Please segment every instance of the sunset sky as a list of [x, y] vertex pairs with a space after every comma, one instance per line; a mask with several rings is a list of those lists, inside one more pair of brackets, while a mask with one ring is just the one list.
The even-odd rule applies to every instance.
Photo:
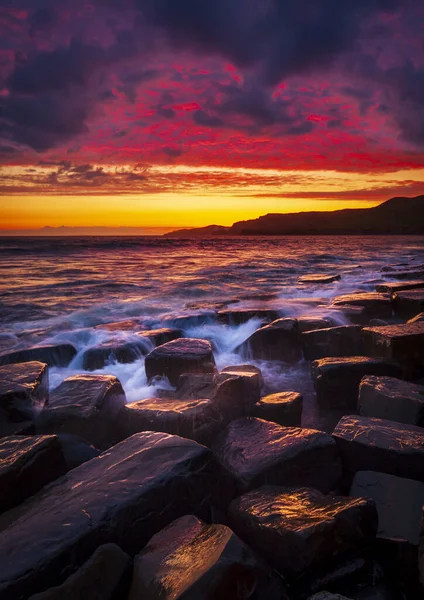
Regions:
[[0, 228], [10, 230], [65, 226], [179, 227], [218, 224], [225, 225], [271, 212], [290, 212], [373, 206], [393, 196], [424, 194], [424, 5], [422, 0], [104, 0], [0, 0], [0, 48], [1, 72], [0, 95], [1, 166]]

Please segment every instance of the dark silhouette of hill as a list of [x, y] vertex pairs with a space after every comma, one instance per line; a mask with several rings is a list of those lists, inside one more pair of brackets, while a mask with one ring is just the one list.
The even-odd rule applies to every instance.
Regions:
[[329, 212], [307, 212], [283, 214], [269, 214], [262, 216], [257, 219], [237, 222], [230, 227], [223, 227], [214, 225], [202, 228], [179, 230], [165, 234], [170, 237], [212, 237], [216, 236], [269, 235], [350, 235], [373, 234], [377, 235], [388, 234], [424, 234], [424, 194], [413, 198], [403, 197], [395, 197], [376, 207], [364, 209], [346, 209]]

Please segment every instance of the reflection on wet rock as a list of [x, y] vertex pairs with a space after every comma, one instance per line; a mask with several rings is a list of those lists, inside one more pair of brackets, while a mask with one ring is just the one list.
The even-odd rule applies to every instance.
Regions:
[[404, 381], [391, 377], [386, 377], [366, 376], [361, 381], [359, 390], [358, 407], [358, 411], [362, 416], [373, 417], [395, 421], [402, 423], [408, 423], [413, 425], [424, 426], [424, 386]]
[[256, 404], [251, 415], [260, 419], [272, 421], [282, 426], [291, 427], [300, 427], [302, 414], [303, 400], [302, 395], [297, 392], [281, 392], [262, 397]]

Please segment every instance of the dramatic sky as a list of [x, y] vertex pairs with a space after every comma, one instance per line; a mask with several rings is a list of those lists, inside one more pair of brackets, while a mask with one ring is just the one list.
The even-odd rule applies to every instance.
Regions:
[[233, 222], [267, 213], [371, 206], [396, 195], [416, 196], [424, 191], [424, 2], [420, 0], [63, 0], [0, 0], [0, 83], [1, 229], [28, 229], [46, 226], [102, 226], [179, 227]]

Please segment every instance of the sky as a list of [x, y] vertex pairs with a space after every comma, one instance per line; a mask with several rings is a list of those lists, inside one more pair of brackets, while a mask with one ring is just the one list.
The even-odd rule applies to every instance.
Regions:
[[173, 228], [219, 224], [224, 225], [270, 213], [369, 207], [395, 196], [415, 196], [424, 192], [424, 3], [418, 0], [157, 0], [0, 0], [0, 230], [28, 230], [46, 227], [109, 227]]

